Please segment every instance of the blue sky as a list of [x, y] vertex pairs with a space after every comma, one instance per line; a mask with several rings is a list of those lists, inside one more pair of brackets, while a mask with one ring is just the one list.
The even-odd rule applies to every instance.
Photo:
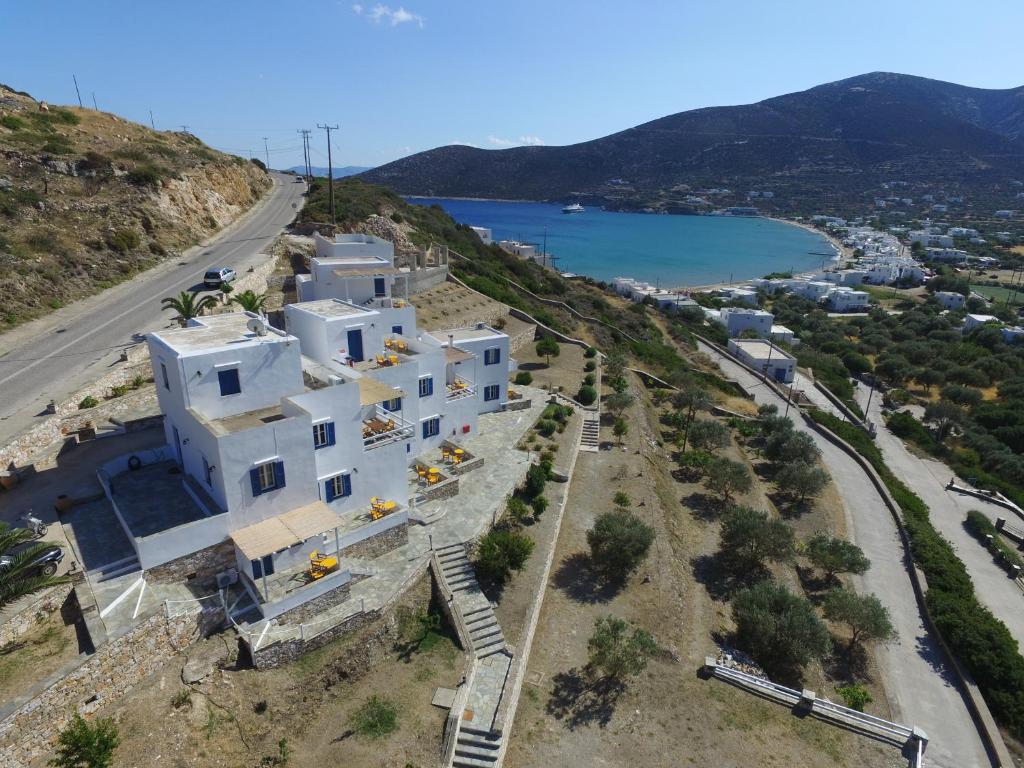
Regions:
[[[564, 144], [595, 138], [667, 114], [703, 106], [745, 103], [874, 70], [905, 72], [981, 87], [1002, 88], [1024, 84], [1024, 63], [1018, 54], [1024, 15], [1022, 0], [981, 0], [968, 4], [951, 0], [678, 0], [674, 2], [543, 0], [498, 3], [492, 0], [405, 0], [389, 3], [313, 0], [270, 1], [0, 0], [0, 81], [54, 103], [75, 102], [72, 73], [76, 73], [84, 101], [138, 121], [148, 122], [150, 108], [160, 130], [185, 125], [214, 147], [262, 156], [265, 135], [275, 168], [301, 163], [301, 142], [295, 130], [326, 122], [342, 126], [333, 142], [335, 165], [374, 165], [449, 142], [493, 148], [529, 143]], [[314, 135], [314, 164], [327, 165], [324, 132]]]

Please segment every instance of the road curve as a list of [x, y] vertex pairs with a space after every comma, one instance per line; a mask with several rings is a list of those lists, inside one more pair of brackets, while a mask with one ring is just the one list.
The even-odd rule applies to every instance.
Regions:
[[[847, 454], [804, 424], [802, 419], [794, 418], [795, 427], [810, 434], [820, 449], [845, 508], [849, 538], [862, 548], [873, 564], [867, 573], [853, 580], [858, 592], [874, 592], [888, 609], [899, 636], [897, 640], [878, 647], [876, 656], [894, 719], [909, 725], [920, 726], [930, 737], [924, 765], [939, 768], [987, 768], [991, 762], [952, 674], [946, 669], [936, 639], [927, 632], [906, 568], [902, 544], [894, 521], [878, 492], [859, 465]], [[739, 382], [754, 395], [757, 403], [773, 403], [784, 411], [785, 401], [748, 371], [710, 347], [700, 343], [700, 350], [716, 360], [725, 374]]]
[[161, 311], [160, 299], [201, 284], [204, 271], [211, 266], [232, 266], [240, 275], [260, 261], [259, 251], [293, 220], [306, 185], [295, 181], [295, 176], [273, 173], [273, 189], [255, 208], [213, 239], [125, 282], [0, 336], [0, 445], [33, 425], [51, 399], [60, 401], [99, 376], [120, 356], [121, 350], [141, 334], [170, 325], [170, 314]]

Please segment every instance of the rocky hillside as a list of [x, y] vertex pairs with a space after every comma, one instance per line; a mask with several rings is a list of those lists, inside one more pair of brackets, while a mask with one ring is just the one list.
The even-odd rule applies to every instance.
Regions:
[[[892, 73], [872, 73], [748, 105], [707, 108], [678, 113], [600, 139], [563, 147], [521, 147], [503, 150], [485, 150], [464, 146], [446, 146], [411, 156], [362, 174], [366, 180], [386, 185], [403, 194], [500, 198], [563, 199], [576, 196], [603, 202], [632, 198], [659, 201], [661, 207], [686, 209], [690, 192], [708, 188], [728, 188], [744, 197], [749, 190], [772, 190], [776, 202], [767, 207], [798, 208], [802, 205], [876, 192], [882, 182], [896, 180], [944, 189], [998, 193], [1024, 174], [1024, 89], [986, 90]], [[727, 196], [712, 201], [719, 206], [743, 203]]]
[[85, 109], [42, 105], [30, 96], [0, 85], [0, 331], [125, 279], [203, 240], [244, 212], [270, 188], [270, 179], [262, 168], [246, 160], [214, 151], [190, 134], [154, 131], [108, 113]]

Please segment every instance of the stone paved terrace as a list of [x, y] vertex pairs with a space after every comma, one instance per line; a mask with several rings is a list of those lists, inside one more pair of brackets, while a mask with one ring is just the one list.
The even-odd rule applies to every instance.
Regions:
[[183, 476], [174, 461], [165, 461], [144, 466], [138, 470], [121, 473], [110, 479], [113, 496], [133, 535], [140, 538], [206, 517], [183, 486]]
[[473, 680], [465, 706], [462, 721], [463, 725], [490, 730], [502, 698], [502, 694], [512, 658], [505, 653], [494, 653], [476, 662]]
[[[445, 514], [429, 525], [409, 525], [409, 543], [373, 560], [346, 559], [346, 565], [352, 569], [361, 568], [372, 572], [372, 576], [353, 584], [349, 599], [312, 620], [305, 631], [306, 639], [329, 628], [343, 618], [363, 610], [374, 610], [386, 604], [419, 573], [425, 571], [430, 554], [431, 540], [434, 547], [476, 539], [490, 527], [506, 498], [523, 479], [529, 464], [528, 454], [515, 448], [520, 439], [539, 417], [546, 404], [547, 393], [535, 388], [521, 387], [523, 394], [532, 401], [529, 409], [480, 415], [478, 433], [462, 442], [473, 455], [486, 458], [484, 467], [462, 478], [458, 497], [425, 503], [418, 510], [437, 505]], [[297, 625], [272, 625], [264, 635], [265, 621], [240, 626], [240, 631], [256, 641], [262, 635], [259, 647], [300, 635]]]

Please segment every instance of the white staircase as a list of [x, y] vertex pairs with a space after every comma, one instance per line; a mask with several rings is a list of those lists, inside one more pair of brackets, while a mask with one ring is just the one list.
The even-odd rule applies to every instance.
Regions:
[[478, 660], [506, 648], [506, 642], [490, 603], [481, 591], [463, 544], [452, 544], [435, 550], [436, 574], [452, 594], [452, 610], [461, 620], [461, 627], [457, 627], [461, 640]]

